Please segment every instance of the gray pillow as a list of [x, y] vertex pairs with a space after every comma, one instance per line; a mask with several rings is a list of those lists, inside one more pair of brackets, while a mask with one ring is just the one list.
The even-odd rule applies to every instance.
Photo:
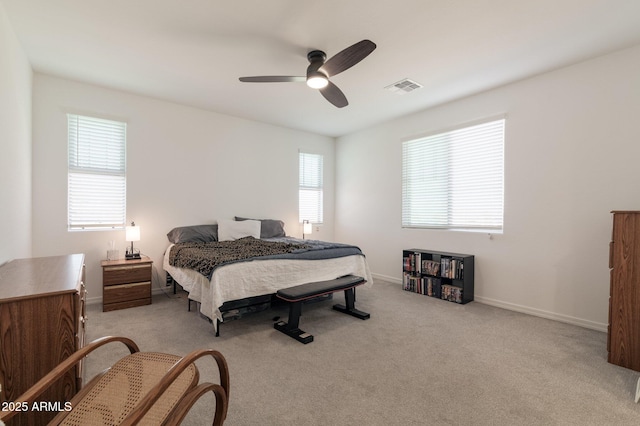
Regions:
[[260, 238], [266, 238], [285, 237], [286, 235], [284, 228], [284, 222], [280, 220], [264, 219], [252, 219], [240, 217], [235, 216], [235, 221], [254, 220], [259, 220], [261, 223], [261, 227]]
[[201, 225], [178, 227], [171, 230], [167, 235], [168, 239], [171, 243], [190, 242], [213, 242], [218, 240], [218, 224], [208, 224], [206, 225]]

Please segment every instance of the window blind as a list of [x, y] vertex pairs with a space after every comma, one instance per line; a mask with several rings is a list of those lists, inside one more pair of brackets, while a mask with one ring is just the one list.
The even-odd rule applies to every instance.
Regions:
[[402, 151], [402, 227], [500, 231], [503, 226], [504, 173], [504, 136], [505, 118], [454, 130], [418, 139], [403, 142]]
[[68, 143], [69, 147], [68, 176], [68, 230], [90, 229], [124, 228], [126, 218], [126, 123], [72, 114], [68, 114]]
[[299, 155], [299, 218], [300, 222], [307, 220], [311, 223], [318, 224], [323, 222], [323, 155], [300, 152]]

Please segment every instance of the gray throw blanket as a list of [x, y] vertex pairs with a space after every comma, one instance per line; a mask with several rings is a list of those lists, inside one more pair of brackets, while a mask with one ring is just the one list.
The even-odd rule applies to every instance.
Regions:
[[282, 242], [273, 242], [256, 239], [252, 237], [246, 237], [231, 241], [220, 241], [205, 243], [199, 242], [179, 243], [172, 246], [169, 256], [169, 264], [176, 267], [192, 269], [210, 278], [215, 268], [224, 264], [240, 261], [260, 256], [270, 256], [292, 252], [299, 249], [307, 248], [307, 245]]
[[215, 269], [226, 264], [256, 260], [277, 259], [293, 259], [316, 260], [334, 258], [352, 255], [363, 255], [359, 247], [340, 243], [326, 242], [315, 240], [301, 240], [288, 237], [275, 238], [266, 240], [249, 237], [245, 237], [240, 239], [232, 241], [213, 242], [205, 243], [200, 242], [178, 243], [172, 246], [169, 255], [169, 265], [177, 267], [191, 269], [196, 271], [210, 279]]

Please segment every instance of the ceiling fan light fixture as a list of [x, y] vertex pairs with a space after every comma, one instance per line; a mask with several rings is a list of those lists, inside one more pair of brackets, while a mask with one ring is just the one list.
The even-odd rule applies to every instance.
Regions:
[[319, 71], [315, 71], [308, 74], [306, 82], [309, 87], [316, 89], [320, 89], [325, 87], [328, 85], [328, 81], [327, 77], [323, 73]]

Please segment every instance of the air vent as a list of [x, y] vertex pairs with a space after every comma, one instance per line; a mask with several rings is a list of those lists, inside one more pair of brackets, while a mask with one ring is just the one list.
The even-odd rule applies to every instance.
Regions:
[[412, 80], [408, 79], [404, 79], [384, 88], [390, 91], [402, 95], [423, 87], [422, 85]]

